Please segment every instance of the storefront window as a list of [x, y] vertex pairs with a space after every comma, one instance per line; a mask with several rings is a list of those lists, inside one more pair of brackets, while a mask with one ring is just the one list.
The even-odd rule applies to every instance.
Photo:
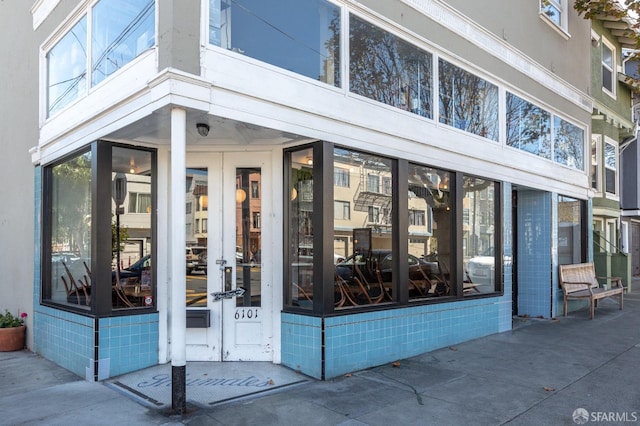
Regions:
[[114, 309], [153, 306], [154, 294], [152, 275], [152, 235], [151, 231], [152, 199], [151, 152], [120, 147], [114, 147], [112, 151], [112, 213], [113, 273], [114, 279], [112, 305]]
[[[334, 209], [337, 201], [349, 200], [354, 203], [347, 219], [344, 213], [344, 203], [341, 209], [342, 214], [334, 215], [335, 297], [335, 308], [346, 308], [359, 305], [370, 305], [392, 301], [395, 284], [393, 278], [394, 269], [392, 243], [393, 236], [392, 207], [393, 187], [392, 160], [378, 156], [335, 147], [333, 173], [334, 177], [348, 170], [349, 178], [345, 180], [354, 185], [334, 185]], [[336, 246], [335, 241], [341, 241]]]
[[432, 119], [432, 55], [385, 31], [351, 14], [350, 19], [349, 49], [350, 61], [350, 91], [385, 104]]
[[93, 142], [90, 148], [52, 165], [45, 166], [43, 170], [43, 227], [44, 231], [42, 300], [46, 304], [65, 305], [69, 308], [97, 315], [109, 315], [114, 309], [150, 308], [155, 306], [154, 268], [152, 264], [154, 192], [153, 176], [155, 156], [152, 151], [114, 146], [107, 142]]
[[313, 247], [313, 162], [313, 148], [307, 148], [290, 153], [289, 183], [291, 187], [288, 192], [289, 212], [289, 241], [288, 245], [289, 267], [288, 273], [290, 278], [287, 305], [296, 306], [311, 309], [313, 305], [314, 284], [313, 275], [314, 252]]
[[45, 288], [44, 299], [56, 303], [71, 304], [84, 309], [89, 309], [91, 302], [91, 210], [92, 201], [91, 186], [92, 181], [91, 166], [92, 152], [85, 152], [50, 168], [50, 275]]
[[502, 262], [498, 252], [499, 247], [496, 236], [496, 214], [495, 183], [489, 180], [467, 176], [463, 176], [463, 194], [462, 198], [463, 216], [462, 226], [463, 230], [463, 262], [464, 266], [463, 289], [464, 296], [471, 296], [475, 294], [493, 292], [497, 290], [496, 275], [496, 267], [502, 269]]
[[[453, 300], [499, 292], [502, 288], [503, 264], [511, 259], [502, 259], [502, 234], [500, 226], [500, 184], [494, 181], [354, 150], [319, 141], [311, 147], [305, 146], [285, 152], [285, 189], [287, 205], [285, 209], [285, 307], [297, 311], [302, 308], [318, 314], [349, 310]], [[398, 176], [406, 176], [407, 182], [398, 181]]]
[[451, 252], [452, 248], [451, 239], [452, 234], [451, 185], [451, 177], [449, 172], [419, 165], [409, 164], [408, 201], [409, 218], [408, 229], [409, 299], [447, 296], [451, 294], [450, 269]]
[[209, 43], [262, 61], [337, 87], [341, 86], [340, 75], [340, 8], [324, 0], [301, 1], [297, 0], [266, 1], [260, 0], [209, 0]]

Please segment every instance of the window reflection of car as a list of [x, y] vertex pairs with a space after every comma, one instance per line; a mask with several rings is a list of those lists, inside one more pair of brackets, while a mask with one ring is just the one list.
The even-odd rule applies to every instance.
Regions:
[[192, 273], [194, 271], [202, 271], [206, 274], [207, 265], [206, 260], [206, 254], [207, 250], [206, 247], [197, 247], [186, 247], [186, 271], [187, 275]]
[[[379, 249], [373, 249], [368, 260], [364, 254], [357, 253], [348, 257], [343, 261], [336, 264], [336, 270], [339, 276], [348, 282], [352, 279], [354, 266], [358, 266], [366, 279], [373, 281], [377, 280], [370, 268], [371, 263], [375, 264], [380, 271], [384, 282], [392, 282], [392, 255], [391, 250]], [[420, 269], [430, 278], [438, 274], [438, 266], [436, 262], [428, 262], [409, 254], [407, 260], [409, 271], [409, 278], [418, 280], [424, 277]]]
[[[474, 283], [487, 283], [492, 282], [495, 276], [495, 251], [494, 247], [490, 247], [477, 256], [472, 257], [467, 264], [467, 271], [468, 278]], [[511, 256], [504, 256], [504, 261], [505, 265], [511, 262]]]
[[[151, 270], [151, 255], [146, 255], [130, 266], [126, 268], [120, 270], [119, 275], [121, 280], [128, 278], [136, 278], [141, 279], [143, 270]], [[116, 271], [112, 271], [112, 283], [116, 283]]]

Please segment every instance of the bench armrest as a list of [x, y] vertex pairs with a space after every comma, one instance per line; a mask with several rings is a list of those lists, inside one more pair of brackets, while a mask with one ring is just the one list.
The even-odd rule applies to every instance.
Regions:
[[611, 284], [615, 283], [615, 286], [618, 287], [623, 287], [622, 283], [622, 279], [621, 277], [613, 276], [608, 277], [604, 276], [597, 276], [596, 278], [598, 279], [609, 280], [613, 283]]

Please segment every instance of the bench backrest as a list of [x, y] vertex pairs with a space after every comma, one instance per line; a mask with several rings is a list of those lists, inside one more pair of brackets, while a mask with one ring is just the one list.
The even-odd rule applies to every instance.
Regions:
[[596, 278], [594, 263], [582, 263], [580, 264], [576, 264], [560, 265], [559, 274], [560, 272], [560, 283], [565, 292], [568, 293], [587, 289], [584, 285], [570, 284], [573, 283], [589, 283], [592, 288], [600, 286]]

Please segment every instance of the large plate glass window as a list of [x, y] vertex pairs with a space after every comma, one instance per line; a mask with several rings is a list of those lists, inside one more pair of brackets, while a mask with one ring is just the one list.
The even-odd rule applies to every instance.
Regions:
[[350, 91], [385, 104], [432, 119], [432, 55], [354, 15], [350, 15], [349, 54], [350, 82]]
[[554, 116], [554, 161], [561, 164], [580, 170], [584, 170], [584, 130], [581, 128], [557, 116]]
[[[334, 208], [341, 208], [340, 212], [334, 212], [334, 258], [335, 264], [334, 307], [338, 309], [362, 305], [371, 305], [393, 301], [395, 287], [392, 243], [393, 235], [392, 209], [393, 189], [392, 160], [375, 155], [339, 148], [334, 148], [333, 174], [334, 178]], [[345, 200], [352, 204], [349, 209], [349, 215], [345, 215]], [[348, 173], [348, 178], [336, 178]]]
[[[86, 14], [46, 53], [47, 73], [47, 112], [49, 116], [64, 108], [74, 101], [86, 95], [88, 81], [94, 86], [147, 50], [155, 45], [155, 0], [101, 0], [87, 10]], [[91, 34], [87, 33], [87, 21], [91, 22]]]
[[451, 205], [452, 196], [451, 179], [451, 174], [447, 171], [419, 165], [409, 164], [408, 199], [408, 237], [409, 299], [418, 299], [428, 297], [440, 297], [452, 294], [450, 281], [451, 255], [454, 248], [451, 243], [453, 220]]
[[491, 180], [468, 176], [463, 176], [463, 193], [462, 197], [463, 219], [462, 225], [463, 233], [463, 292], [465, 296], [470, 296], [483, 293], [489, 293], [498, 290], [496, 279], [496, 266], [502, 269], [502, 262], [498, 253], [500, 246], [497, 241], [496, 226], [496, 184]]
[[475, 75], [442, 59], [439, 59], [439, 121], [443, 123], [465, 131], [498, 142], [499, 132], [499, 110], [498, 87]]
[[91, 250], [92, 242], [91, 235], [92, 177], [91, 168], [92, 152], [87, 150], [47, 169], [50, 173], [49, 208], [45, 212], [49, 217], [50, 225], [45, 238], [50, 241], [50, 275], [45, 281], [44, 295], [42, 299], [61, 304], [70, 304], [76, 307], [88, 310], [91, 304]]
[[152, 272], [152, 251], [153, 243], [151, 229], [153, 204], [152, 199], [152, 157], [151, 152], [122, 147], [112, 147], [112, 232], [113, 290], [112, 305], [113, 309], [122, 309], [154, 306], [154, 290]]
[[155, 0], [101, 0], [93, 7], [92, 20], [92, 57], [91, 64], [92, 86], [97, 84], [129, 62], [144, 51], [155, 45]]
[[549, 160], [551, 159], [551, 114], [539, 107], [526, 101], [510, 93], [506, 93], [506, 107], [507, 145], [536, 155]]
[[66, 35], [62, 37], [46, 55], [47, 67], [47, 111], [49, 116], [62, 109], [77, 99], [86, 95], [87, 91], [87, 20], [86, 15], [76, 23]]
[[[111, 145], [107, 142], [94, 142], [90, 148], [44, 168], [43, 218], [44, 222], [43, 301], [88, 311], [101, 316], [117, 309], [150, 308], [155, 307], [155, 289], [152, 263], [153, 241], [153, 174], [155, 157], [152, 151]], [[110, 158], [111, 162], [101, 160]]]
[[312, 309], [313, 305], [314, 284], [313, 269], [314, 260], [313, 239], [313, 181], [314, 177], [313, 168], [313, 148], [306, 148], [289, 153], [290, 157], [288, 175], [290, 187], [288, 191], [288, 230], [289, 240], [287, 246], [289, 262], [288, 269], [289, 280], [286, 305]]
[[297, 0], [266, 1], [262, 0], [209, 0], [209, 43], [268, 63], [334, 86], [340, 87], [340, 8], [324, 0], [301, 1]]

